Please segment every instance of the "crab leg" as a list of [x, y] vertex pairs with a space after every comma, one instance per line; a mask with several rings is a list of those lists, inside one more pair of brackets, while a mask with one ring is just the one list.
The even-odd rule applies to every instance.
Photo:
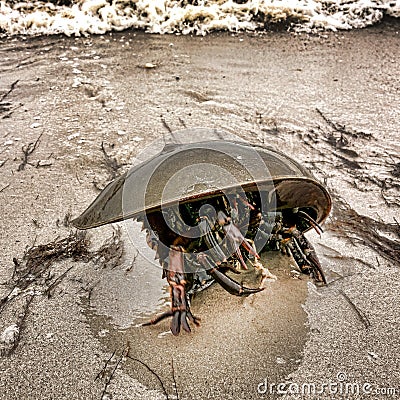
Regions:
[[228, 223], [223, 226], [223, 229], [228, 239], [235, 247], [236, 251], [238, 250], [240, 245], [241, 245], [251, 254], [256, 258], [259, 259], [260, 257], [258, 254], [242, 234], [238, 228], [232, 223]]
[[314, 273], [314, 277], [317, 282], [322, 282], [326, 284], [326, 279], [322, 269], [322, 267], [318, 259], [315, 251], [312, 245], [300, 231], [294, 226], [290, 228], [284, 233], [291, 235], [290, 237], [282, 240], [287, 241], [286, 247], [287, 246], [300, 269], [306, 273], [310, 266]]
[[243, 258], [243, 256], [241, 252], [240, 247], [237, 247], [236, 250], [236, 255], [238, 258], [241, 265], [243, 269], [247, 270], [248, 268]]
[[256, 208], [245, 199], [240, 195], [238, 195], [239, 200], [241, 201], [243, 205], [247, 206], [249, 208], [254, 211], [255, 209]]
[[299, 236], [294, 238], [295, 243], [300, 247], [305, 257], [306, 262], [312, 267], [314, 274], [315, 280], [319, 282], [327, 283], [322, 267], [319, 261], [314, 248], [311, 244], [305, 237], [302, 233]]
[[240, 244], [251, 254], [257, 259], [260, 258], [254, 247], [250, 245], [250, 244], [242, 234], [237, 226], [231, 221], [221, 212], [219, 214], [219, 223], [223, 228], [227, 239], [233, 246], [235, 251], [234, 251], [243, 269], [248, 270], [247, 266], [244, 260], [240, 248]]
[[203, 236], [207, 246], [214, 260], [218, 260], [219, 263], [226, 261], [226, 257], [219, 244], [213, 235], [210, 224], [207, 218], [204, 218], [200, 221], [199, 226], [200, 230]]
[[320, 235], [323, 233], [323, 229], [321, 227], [312, 217], [305, 212], [303, 211], [298, 211], [297, 214], [298, 214], [302, 217], [307, 220], [319, 235]]
[[150, 227], [146, 228], [144, 226], [141, 230], [146, 229], [147, 234], [146, 235], [146, 241], [148, 246], [153, 250], [157, 251], [158, 243], [159, 239], [152, 229]]
[[181, 327], [187, 332], [191, 331], [188, 320], [192, 322], [196, 325], [199, 325], [199, 319], [192, 314], [190, 310], [189, 301], [185, 289], [184, 259], [183, 256], [182, 248], [175, 246], [171, 246], [169, 253], [169, 261], [166, 273], [167, 280], [170, 286], [171, 306], [170, 310], [156, 317], [147, 323], [143, 324], [144, 326], [156, 324], [166, 318], [172, 316], [171, 327], [171, 331], [175, 336], [179, 334]]
[[207, 273], [213, 277], [225, 290], [234, 295], [241, 296], [247, 296], [264, 290], [264, 288], [258, 288], [254, 289], [245, 287], [240, 284], [226, 275], [220, 271], [210, 262], [205, 254], [198, 254], [198, 260], [205, 269]]
[[148, 322], [142, 324], [141, 326], [145, 326], [154, 325], [168, 317], [172, 316], [173, 314], [172, 310], [168, 310], [170, 311], [165, 312], [162, 314], [154, 318]]

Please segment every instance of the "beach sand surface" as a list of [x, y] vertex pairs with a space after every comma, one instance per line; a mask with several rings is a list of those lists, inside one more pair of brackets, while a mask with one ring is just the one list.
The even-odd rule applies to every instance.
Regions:
[[[0, 44], [0, 116], [1, 120], [0, 165], [0, 262], [1, 298], [10, 293], [15, 262], [22, 264], [24, 252], [31, 247], [69, 236], [69, 218], [78, 216], [98, 194], [101, 187], [126, 168], [148, 146], [170, 137], [169, 131], [202, 126], [221, 129], [250, 142], [274, 146], [310, 168], [330, 189], [335, 203], [321, 238], [313, 231], [306, 235], [315, 245], [330, 284], [317, 288], [306, 276], [293, 277], [291, 259], [274, 253], [263, 255], [263, 261], [279, 279], [267, 282], [265, 291], [245, 299], [235, 298], [215, 285], [193, 298], [193, 313], [202, 318], [201, 326], [177, 337], [168, 334], [168, 320], [152, 327], [137, 327], [138, 322], [163, 310], [165, 293], [160, 271], [146, 257], [144, 236], [128, 234], [129, 229], [122, 223], [89, 231], [92, 252], [114, 234], [115, 260], [63, 258], [52, 264], [44, 275], [28, 284], [22, 293], [1, 305], [0, 333], [19, 323], [19, 342], [13, 352], [2, 335], [0, 399], [165, 399], [159, 379], [139, 361], [151, 368], [160, 378], [170, 398], [174, 398], [174, 376], [180, 399], [256, 399], [276, 395], [275, 388], [264, 394], [262, 383], [330, 384], [345, 382], [360, 385], [369, 384], [375, 392], [366, 394], [375, 399], [382, 388], [400, 389], [399, 340], [399, 238], [398, 217], [400, 101], [399, 22], [387, 21], [369, 29], [314, 35], [273, 32], [261, 34], [214, 34], [204, 37], [151, 35], [131, 31], [79, 38], [57, 36], [4, 39]], [[365, 393], [342, 393], [347, 398], [365, 398]], [[319, 398], [334, 398], [325, 387]], [[286, 394], [287, 398], [301, 398], [301, 393]], [[132, 266], [137, 249], [141, 252]]]

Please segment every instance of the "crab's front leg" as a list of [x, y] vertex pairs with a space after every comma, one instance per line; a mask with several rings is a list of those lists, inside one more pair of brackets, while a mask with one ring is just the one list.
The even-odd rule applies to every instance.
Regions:
[[218, 211], [218, 222], [220, 226], [222, 226], [223, 230], [228, 241], [233, 247], [235, 253], [239, 259], [244, 269], [248, 269], [244, 261], [240, 250], [240, 246], [242, 246], [247, 250], [249, 254], [253, 255], [257, 259], [261, 258], [260, 257], [257, 252], [243, 235], [238, 227], [232, 222], [231, 218], [226, 216], [222, 211]]
[[285, 231], [286, 238], [282, 240], [284, 245], [288, 249], [302, 272], [309, 273], [311, 272], [316, 282], [327, 283], [323, 270], [315, 251], [312, 245], [300, 231], [294, 225]]
[[321, 265], [314, 248], [312, 245], [301, 232], [295, 229], [293, 236], [293, 242], [300, 250], [306, 265], [308, 265], [312, 270], [315, 280], [322, 283], [326, 284], [327, 282]]
[[187, 332], [191, 331], [189, 324], [189, 321], [198, 326], [200, 320], [191, 313], [188, 295], [185, 288], [186, 284], [184, 268], [184, 258], [183, 249], [178, 246], [171, 246], [169, 253], [169, 263], [164, 262], [165, 275], [170, 286], [171, 305], [171, 309], [143, 325], [153, 325], [168, 317], [172, 317], [171, 326], [171, 331], [175, 336], [179, 334], [181, 327]]
[[198, 256], [198, 261], [203, 267], [209, 275], [213, 277], [216, 282], [220, 284], [223, 288], [231, 294], [238, 296], [248, 296], [252, 294], [257, 293], [265, 289], [263, 288], [248, 288], [243, 286], [234, 280], [218, 269], [218, 266], [212, 263], [207, 255], [201, 252]]
[[244, 237], [237, 226], [233, 224], [230, 218], [226, 216], [223, 212], [218, 212], [218, 224], [223, 228], [227, 242], [225, 245], [225, 251], [229, 254], [225, 254], [218, 241], [213, 234], [212, 229], [207, 217], [203, 217], [199, 225], [208, 249], [209, 255], [201, 252], [197, 257], [197, 261], [201, 264], [208, 274], [226, 290], [233, 295], [242, 296], [247, 296], [259, 292], [265, 288], [260, 287], [256, 289], [244, 287], [221, 271], [221, 263], [227, 263], [230, 256], [230, 251], [226, 247], [232, 247], [232, 252], [239, 260], [244, 267], [247, 268], [240, 251], [240, 244], [250, 253], [253, 254], [256, 259], [260, 259], [256, 251]]

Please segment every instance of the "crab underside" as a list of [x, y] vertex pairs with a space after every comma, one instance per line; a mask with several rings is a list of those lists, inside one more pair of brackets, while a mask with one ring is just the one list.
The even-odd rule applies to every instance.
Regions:
[[[246, 192], [242, 194], [223, 195], [205, 199], [199, 199], [160, 211], [153, 212], [138, 218], [147, 232], [147, 243], [156, 253], [156, 257], [163, 268], [163, 275], [170, 285], [171, 309], [143, 325], [153, 325], [168, 317], [172, 317], [171, 330], [174, 335], [178, 335], [181, 328], [190, 333], [190, 322], [199, 326], [199, 319], [194, 316], [190, 309], [190, 295], [215, 281], [231, 294], [239, 296], [247, 296], [263, 290], [266, 279], [275, 277], [259, 261], [259, 252], [270, 250], [278, 250], [294, 259], [301, 272], [309, 274], [319, 283], [326, 283], [325, 277], [313, 247], [302, 233], [312, 227], [319, 232], [323, 231], [315, 220], [315, 211], [311, 208], [262, 211], [261, 198], [266, 193], [254, 192]], [[241, 269], [248, 269], [248, 264], [258, 271], [260, 278], [259, 288], [244, 287], [226, 274], [227, 270], [239, 275]]]

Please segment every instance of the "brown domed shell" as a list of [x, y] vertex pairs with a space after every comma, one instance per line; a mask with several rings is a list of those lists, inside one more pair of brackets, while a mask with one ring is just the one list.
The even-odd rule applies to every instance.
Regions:
[[310, 172], [288, 156], [274, 149], [226, 140], [215, 140], [184, 144], [169, 144], [160, 153], [146, 161], [135, 166], [122, 176], [111, 182], [79, 217], [72, 221], [73, 225], [80, 229], [87, 229], [131, 218], [137, 218], [144, 212], [150, 213], [166, 206], [184, 202], [190, 202], [219, 195], [237, 190], [248, 191], [262, 189], [276, 194], [276, 209], [311, 207], [315, 212], [316, 220], [319, 224], [324, 221], [331, 209], [331, 199], [326, 189], [313, 176]]

